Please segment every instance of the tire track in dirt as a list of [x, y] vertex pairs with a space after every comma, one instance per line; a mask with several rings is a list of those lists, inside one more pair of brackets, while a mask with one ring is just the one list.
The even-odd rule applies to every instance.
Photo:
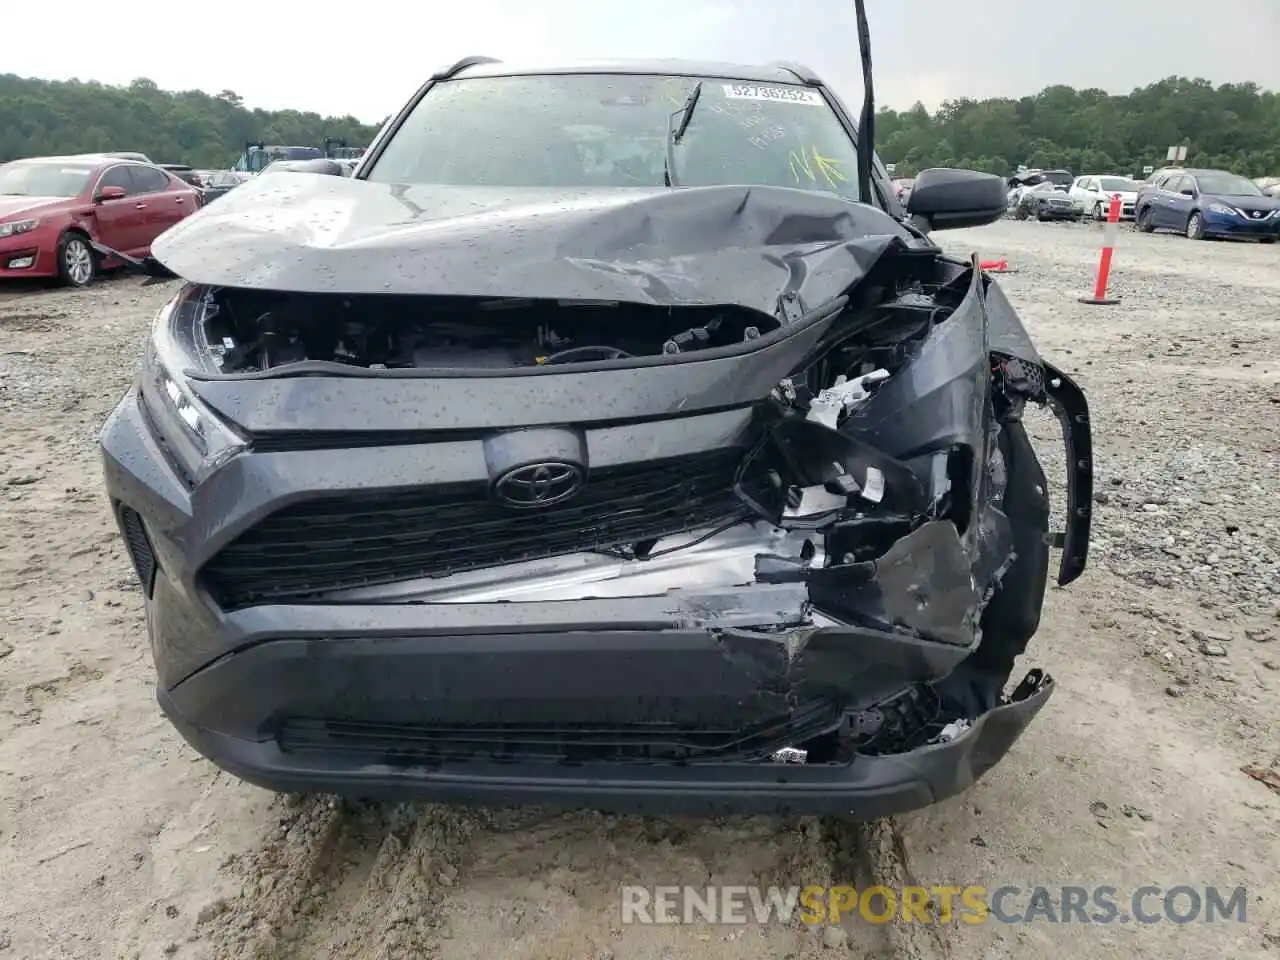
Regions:
[[738, 818], [705, 821], [536, 810], [458, 810], [432, 805], [365, 805], [327, 798], [281, 799], [279, 826], [259, 850], [228, 865], [242, 876], [241, 895], [205, 909], [199, 930], [217, 960], [381, 960], [430, 956], [446, 960], [552, 960], [679, 960], [683, 958], [793, 960], [849, 954], [940, 960], [949, 956], [945, 928], [920, 925], [870, 926], [855, 916], [844, 920], [838, 933], [802, 924], [797, 916], [789, 923], [621, 925], [621, 890], [626, 884], [705, 887], [712, 886], [901, 885], [913, 882], [901, 833], [893, 821], [860, 824], [837, 820]]

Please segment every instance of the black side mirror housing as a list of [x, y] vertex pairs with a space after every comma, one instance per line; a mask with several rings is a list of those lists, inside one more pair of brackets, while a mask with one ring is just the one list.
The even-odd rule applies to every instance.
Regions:
[[272, 165], [270, 172], [306, 173], [335, 176], [344, 176], [342, 165], [333, 160], [325, 158], [313, 158], [315, 159], [282, 161]]
[[932, 168], [919, 172], [906, 206], [907, 214], [927, 231], [986, 225], [1002, 218], [1006, 212], [1008, 187], [1003, 177], [966, 169]]
[[341, 164], [331, 159], [325, 158], [317, 158], [308, 160], [300, 161], [294, 171], [341, 177], [344, 176], [344, 170]]

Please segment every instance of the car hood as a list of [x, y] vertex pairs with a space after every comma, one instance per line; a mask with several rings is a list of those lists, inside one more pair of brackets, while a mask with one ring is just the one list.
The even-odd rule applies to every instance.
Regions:
[[0, 220], [8, 219], [20, 214], [35, 212], [41, 210], [68, 204], [72, 201], [67, 198], [0, 195]]
[[1205, 194], [1201, 196], [1205, 201], [1220, 203], [1243, 211], [1271, 211], [1280, 209], [1280, 198], [1263, 196], [1259, 197], [1230, 195], [1217, 195]]
[[912, 242], [912, 234], [884, 212], [829, 195], [789, 188], [731, 186], [578, 190], [396, 185], [302, 173], [253, 179], [165, 232], [153, 245], [153, 256], [179, 276], [200, 284], [306, 292], [616, 300], [661, 305], [732, 304], [776, 315], [781, 295], [794, 293], [796, 307], [815, 307], [842, 294], [867, 273], [889, 247]]

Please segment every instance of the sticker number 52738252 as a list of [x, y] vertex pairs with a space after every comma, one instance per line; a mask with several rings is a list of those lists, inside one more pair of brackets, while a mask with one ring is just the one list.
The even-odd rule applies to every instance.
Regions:
[[824, 105], [824, 100], [816, 91], [802, 87], [784, 86], [763, 86], [747, 84], [722, 84], [726, 98], [765, 101], [773, 101], [806, 105]]

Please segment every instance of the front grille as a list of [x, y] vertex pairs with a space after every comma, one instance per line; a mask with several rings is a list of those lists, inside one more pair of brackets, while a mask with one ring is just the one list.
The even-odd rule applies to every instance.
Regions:
[[801, 708], [790, 716], [744, 728], [695, 727], [664, 723], [600, 724], [417, 724], [344, 721], [294, 717], [283, 720], [276, 738], [282, 752], [294, 754], [316, 752], [390, 764], [425, 764], [467, 761], [578, 764], [595, 763], [628, 764], [760, 762], [778, 752], [834, 729], [840, 723], [840, 711], [835, 703], [820, 701]]
[[537, 510], [511, 510], [489, 499], [487, 483], [443, 485], [404, 491], [358, 492], [303, 501], [269, 515], [217, 554], [202, 570], [203, 581], [223, 608], [232, 609], [256, 603], [298, 601], [328, 591], [435, 576], [582, 551], [637, 543], [725, 521], [745, 510], [732, 489], [743, 450], [733, 448], [592, 471], [581, 491], [570, 501]]

